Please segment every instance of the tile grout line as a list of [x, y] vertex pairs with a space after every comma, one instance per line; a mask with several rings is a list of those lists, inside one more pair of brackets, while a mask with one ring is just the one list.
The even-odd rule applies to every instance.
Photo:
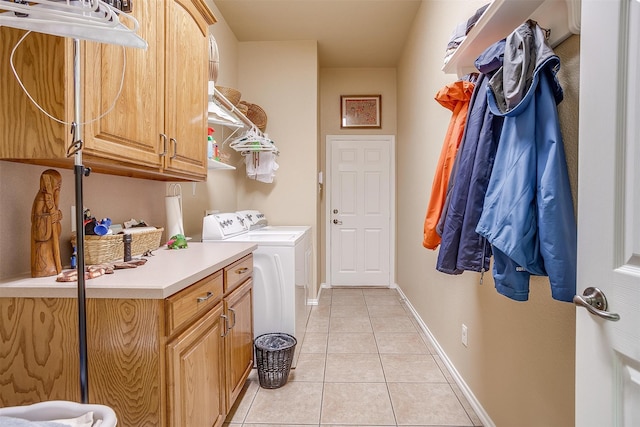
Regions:
[[368, 310], [369, 304], [368, 304], [365, 295], [365, 302], [369, 316], [369, 321], [371, 325], [377, 350], [379, 360], [381, 365], [382, 373], [384, 379], [388, 397], [389, 399], [391, 410], [392, 411], [396, 427], [398, 426], [398, 418], [396, 413], [396, 409], [393, 404], [393, 401], [389, 387], [389, 383], [387, 379], [387, 375], [384, 366], [380, 352], [380, 349], [378, 345], [378, 338], [375, 333], [371, 319], [371, 314]]
[[318, 423], [318, 427], [322, 427], [323, 408], [326, 380], [326, 375], [328, 356], [328, 351], [329, 337], [331, 326], [331, 314], [333, 307], [333, 292], [331, 292], [331, 300], [329, 305], [329, 309], [327, 331], [327, 343], [325, 347], [324, 367], [323, 371], [322, 384], [322, 391], [321, 393]]

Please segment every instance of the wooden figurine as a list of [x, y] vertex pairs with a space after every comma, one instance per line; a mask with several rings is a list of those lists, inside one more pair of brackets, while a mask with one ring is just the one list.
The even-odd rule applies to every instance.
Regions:
[[62, 271], [59, 242], [61, 227], [62, 213], [58, 206], [59, 202], [61, 183], [61, 176], [59, 172], [50, 168], [40, 175], [40, 188], [34, 199], [31, 216], [31, 277], [44, 277], [56, 275]]

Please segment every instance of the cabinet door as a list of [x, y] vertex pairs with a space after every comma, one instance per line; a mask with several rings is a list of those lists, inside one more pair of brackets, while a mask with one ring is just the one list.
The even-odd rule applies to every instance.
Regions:
[[186, 175], [205, 180], [207, 169], [206, 145], [207, 131], [208, 36], [208, 26], [214, 22], [213, 16], [204, 9], [196, 7], [201, 1], [176, 0], [167, 3], [166, 54], [166, 73], [165, 124], [169, 139], [167, 156], [165, 156], [165, 170], [170, 174], [176, 171], [178, 175]]
[[225, 414], [225, 407], [223, 387], [224, 352], [222, 335], [224, 334], [225, 324], [222, 317], [223, 304], [218, 304], [200, 320], [170, 343], [167, 347], [168, 387], [168, 418], [170, 426], [179, 427], [209, 427], [222, 425]]
[[[84, 69], [84, 121], [88, 123], [83, 128], [86, 154], [113, 162], [113, 167], [124, 167], [132, 165], [159, 171], [162, 165], [161, 153], [163, 146], [160, 134], [164, 132], [164, 24], [164, 10], [152, 0], [135, 2], [132, 14], [140, 24], [138, 34], [149, 43], [146, 50], [90, 42], [86, 42]], [[112, 105], [117, 97], [115, 107], [107, 114], [100, 118]], [[123, 71], [125, 73], [120, 96], [117, 98], [121, 83]]]
[[245, 381], [253, 367], [253, 325], [252, 302], [252, 280], [249, 279], [226, 298], [225, 303], [229, 325], [229, 329], [225, 341], [226, 373], [226, 400], [230, 408], [242, 389]]
[[[67, 127], [51, 119], [37, 109], [14, 77], [10, 64], [10, 56], [15, 46], [26, 32], [6, 27], [0, 27], [0, 95], [0, 158], [20, 159], [29, 158], [39, 159], [64, 158], [67, 144], [69, 140]], [[65, 39], [33, 32], [28, 35], [20, 46], [16, 49], [13, 60], [16, 71], [28, 92], [48, 113], [60, 120], [67, 120], [73, 109], [67, 109], [68, 98], [71, 94], [65, 87], [68, 63], [66, 59], [71, 45]]]

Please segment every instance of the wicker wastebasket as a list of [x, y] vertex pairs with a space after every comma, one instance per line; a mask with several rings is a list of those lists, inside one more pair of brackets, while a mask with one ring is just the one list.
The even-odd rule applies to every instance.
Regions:
[[268, 389], [274, 389], [284, 386], [287, 382], [297, 342], [296, 338], [288, 334], [282, 333], [269, 333], [258, 336], [254, 341], [257, 368], [260, 387]]

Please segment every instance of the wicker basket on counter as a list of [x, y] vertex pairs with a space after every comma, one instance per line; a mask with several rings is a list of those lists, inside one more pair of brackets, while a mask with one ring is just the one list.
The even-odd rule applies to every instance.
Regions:
[[[104, 236], [90, 235], [85, 235], [85, 241], [84, 248], [86, 265], [94, 265], [117, 260], [124, 258], [124, 247], [123, 238], [124, 234], [113, 234]], [[164, 228], [156, 228], [158, 229], [132, 233], [131, 252], [132, 256], [140, 255], [147, 251], [159, 248], [162, 235]], [[71, 237], [71, 242], [74, 247], [76, 246], [76, 235], [74, 231]]]

